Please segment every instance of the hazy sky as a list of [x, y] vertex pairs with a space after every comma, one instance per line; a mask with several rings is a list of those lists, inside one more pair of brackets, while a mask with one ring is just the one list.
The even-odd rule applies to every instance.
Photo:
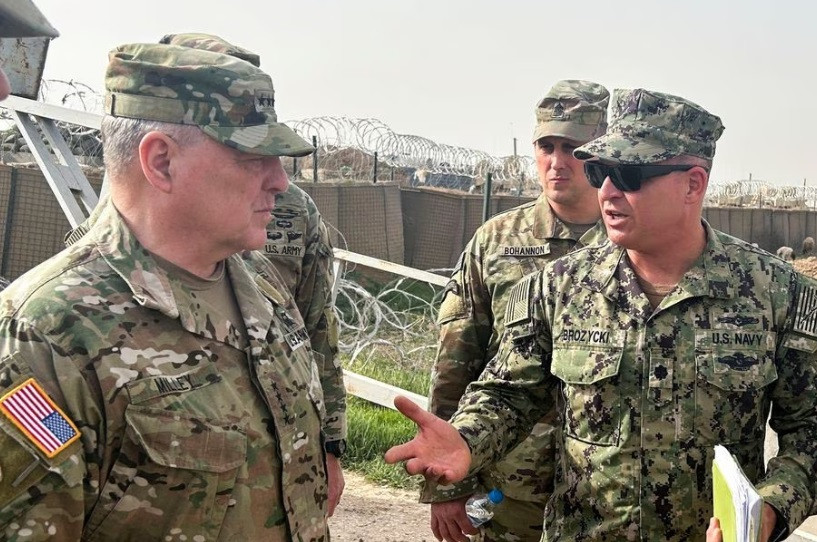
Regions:
[[44, 77], [76, 80], [101, 90], [108, 50], [122, 43], [157, 40], [166, 33], [194, 31], [215, 34], [261, 54], [262, 68], [273, 76], [279, 119], [287, 120], [326, 115], [377, 118], [399, 133], [420, 135], [441, 143], [477, 148], [497, 155], [511, 155], [513, 136], [519, 139], [520, 153], [529, 154], [535, 104], [556, 79], [588, 78], [612, 89], [642, 87], [684, 96], [723, 118], [726, 129], [718, 144], [713, 180], [721, 182], [751, 177], [780, 184], [817, 185], [817, 166], [814, 131], [817, 126], [817, 2], [777, 0], [708, 1], [586, 0], [582, 2], [455, 0], [343, 0], [337, 1], [297, 0], [140, 0], [132, 3], [119, 0], [35, 0], [62, 35], [51, 44]]

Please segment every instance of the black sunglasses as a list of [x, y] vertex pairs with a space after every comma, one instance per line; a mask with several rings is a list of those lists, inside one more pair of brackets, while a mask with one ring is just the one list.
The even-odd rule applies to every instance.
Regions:
[[687, 171], [697, 166], [691, 165], [620, 165], [614, 166], [601, 164], [596, 162], [585, 162], [584, 167], [587, 179], [592, 186], [600, 189], [606, 178], [609, 177], [614, 186], [619, 190], [626, 192], [632, 192], [640, 190], [644, 181], [648, 179], [679, 171]]

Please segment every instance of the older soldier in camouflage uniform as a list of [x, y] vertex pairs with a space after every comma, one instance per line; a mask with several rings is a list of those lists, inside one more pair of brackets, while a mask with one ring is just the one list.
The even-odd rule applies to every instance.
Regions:
[[[511, 288], [524, 276], [541, 269], [547, 262], [565, 254], [575, 247], [596, 243], [604, 238], [603, 228], [597, 222], [600, 217], [596, 191], [586, 180], [582, 163], [571, 154], [576, 147], [604, 133], [609, 93], [603, 86], [588, 81], [564, 80], [556, 83], [535, 108], [537, 123], [533, 136], [534, 151], [543, 192], [538, 199], [494, 217], [478, 229], [462, 255], [440, 309], [438, 322], [441, 326], [440, 345], [434, 369], [430, 394], [430, 411], [445, 419], [450, 418], [469, 383], [477, 379], [487, 363], [497, 352], [503, 328], [505, 308]], [[481, 540], [538, 542], [542, 532], [543, 510], [553, 488], [553, 427], [544, 419], [535, 426], [530, 436], [504, 458], [459, 484], [447, 487], [427, 482], [420, 499], [431, 504], [431, 528], [437, 538], [449, 541], [466, 541], [466, 534], [477, 534], [465, 515], [465, 502], [476, 491], [485, 492], [495, 487], [502, 490], [505, 498], [490, 522], [481, 528]]]
[[[342, 370], [337, 355], [337, 327], [332, 298], [333, 275], [332, 266], [333, 252], [328, 230], [312, 198], [291, 182], [286, 191], [277, 195], [272, 219], [267, 226], [267, 240], [264, 251], [279, 273], [293, 296], [304, 321], [319, 371], [326, 410], [324, 430], [329, 492], [328, 515], [332, 516], [344, 490], [344, 478], [339, 459], [345, 450], [347, 430], [346, 425], [346, 396]], [[165, 35], [159, 43], [196, 48], [230, 55], [260, 67], [260, 57], [251, 51], [232, 44], [215, 35], [200, 33], [185, 33]], [[104, 196], [87, 221], [70, 233], [66, 240], [68, 246], [86, 234], [101, 213], [108, 198]]]
[[[610, 242], [577, 250], [520, 282], [511, 294], [506, 315], [506, 332], [500, 352], [465, 396], [450, 425], [399, 400], [400, 407], [420, 423], [420, 435], [413, 442], [389, 451], [388, 460], [408, 459], [407, 470], [451, 481], [503, 454], [545, 410], [557, 409], [561, 415], [561, 438], [556, 490], [545, 511], [545, 540], [702, 540], [712, 511], [712, 446], [723, 444], [734, 454], [765, 500], [761, 541], [782, 539], [805, 519], [815, 502], [814, 478], [817, 462], [817, 282], [799, 274], [775, 256], [711, 228], [700, 216], [716, 141], [724, 129], [719, 118], [683, 98], [639, 89], [615, 91], [611, 125], [606, 135], [574, 151], [576, 156], [585, 160], [589, 181], [599, 188], [599, 201]], [[763, 470], [765, 422], [771, 411], [770, 426], [779, 434], [780, 452]]]
[[4, 540], [328, 540], [326, 474], [321, 430], [323, 413], [322, 392], [308, 336], [293, 298], [272, 265], [258, 252], [239, 253], [263, 247], [275, 195], [286, 189], [287, 181], [279, 155], [304, 156], [314, 149], [275, 118], [271, 78], [247, 62], [223, 54], [170, 45], [133, 44], [119, 47], [110, 55], [103, 134], [112, 205], [106, 205], [90, 232], [69, 248], [18, 279], [0, 297], [0, 531]]

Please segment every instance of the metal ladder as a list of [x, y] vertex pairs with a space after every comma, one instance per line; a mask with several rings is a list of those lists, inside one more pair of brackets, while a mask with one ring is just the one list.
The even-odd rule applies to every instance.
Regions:
[[[101, 126], [102, 115], [80, 111], [10, 95], [0, 106], [7, 109], [14, 120], [34, 157], [72, 228], [76, 228], [80, 224], [89, 216], [99, 199], [56, 125], [56, 121], [62, 121], [97, 129]], [[51, 150], [46, 146], [46, 142], [50, 145]]]

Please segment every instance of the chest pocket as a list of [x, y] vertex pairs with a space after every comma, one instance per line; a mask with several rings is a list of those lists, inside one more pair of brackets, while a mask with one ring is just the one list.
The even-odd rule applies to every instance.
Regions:
[[769, 386], [778, 379], [774, 358], [775, 333], [763, 331], [747, 331], [731, 329], [696, 330], [695, 434], [705, 442], [727, 444], [756, 439], [762, 434], [770, 407]]
[[551, 371], [562, 383], [563, 400], [565, 405], [563, 416], [564, 429], [567, 435], [586, 443], [608, 446], [617, 445], [621, 438], [622, 414], [622, 401], [620, 389], [620, 368], [623, 348], [561, 348], [553, 351], [552, 358]]
[[182, 528], [188, 536], [201, 536], [207, 539], [215, 538], [231, 499], [238, 469], [246, 460], [247, 437], [244, 431], [233, 424], [196, 416], [190, 413], [130, 404], [125, 411], [126, 433], [119, 453], [88, 523], [91, 540], [114, 540], [132, 536], [144, 539], [159, 539], [174, 528]]

